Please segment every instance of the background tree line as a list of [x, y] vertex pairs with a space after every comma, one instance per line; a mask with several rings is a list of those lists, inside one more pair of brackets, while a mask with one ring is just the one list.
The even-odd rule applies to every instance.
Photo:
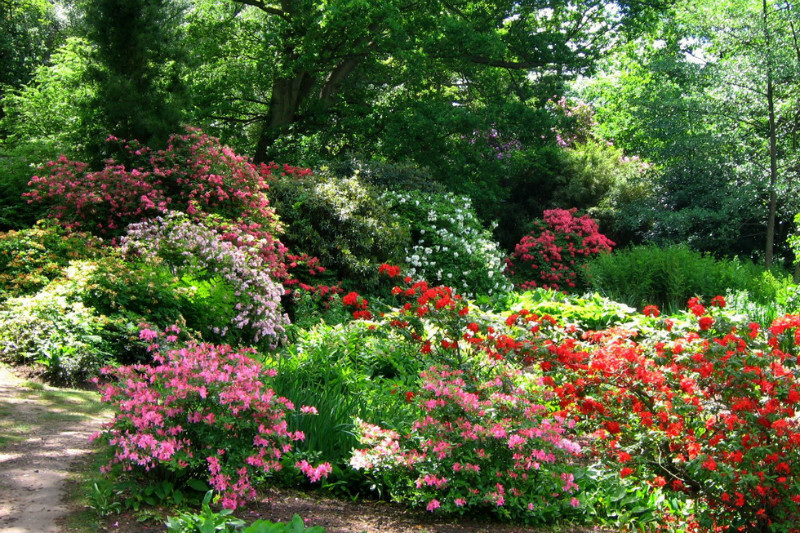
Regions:
[[787, 257], [784, 244], [793, 214], [800, 209], [797, 196], [800, 52], [797, 23], [800, 8], [787, 1], [748, 0], [669, 2], [578, 0], [521, 1], [347, 0], [214, 1], [204, 0], [0, 0], [0, 89], [2, 96], [0, 127], [0, 223], [4, 229], [31, 224], [40, 214], [19, 199], [36, 166], [63, 153], [98, 166], [109, 157], [124, 157], [104, 141], [110, 135], [158, 147], [187, 124], [200, 127], [258, 162], [276, 161], [351, 174], [356, 170], [380, 180], [409, 180], [412, 174], [456, 193], [469, 195], [485, 223], [498, 222], [494, 236], [509, 250], [544, 209], [578, 207], [601, 221], [603, 231], [619, 242], [684, 242], [697, 249], [723, 255], [757, 256], [771, 261], [774, 240], [779, 258]]

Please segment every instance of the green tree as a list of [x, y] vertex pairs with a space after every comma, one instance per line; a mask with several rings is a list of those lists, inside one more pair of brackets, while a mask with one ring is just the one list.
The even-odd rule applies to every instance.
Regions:
[[96, 90], [95, 85], [86, 82], [86, 74], [90, 61], [91, 47], [84, 39], [69, 38], [53, 53], [48, 62], [37, 67], [30, 83], [7, 93], [2, 101], [7, 115], [0, 120], [0, 129], [6, 132], [6, 138], [0, 141], [0, 230], [23, 227], [32, 224], [43, 214], [40, 210], [27, 205], [20, 195], [26, 191], [28, 182], [38, 166], [61, 155], [81, 159], [87, 156], [87, 148], [98, 138], [103, 138], [91, 105], [95, 98]]
[[593, 82], [584, 94], [597, 106], [600, 130], [627, 150], [653, 160], [660, 172], [648, 205], [643, 205], [637, 215], [641, 230], [653, 241], [686, 241], [696, 248], [724, 253], [750, 253], [762, 249], [767, 262], [771, 262], [777, 211], [779, 235], [784, 238], [797, 192], [791, 190], [792, 160], [796, 160], [796, 145], [792, 147], [793, 130], [798, 129], [796, 111], [798, 60], [792, 11], [797, 9], [785, 3], [756, 0], [736, 0], [729, 2], [679, 2], [649, 39], [627, 49], [607, 69], [608, 75]]
[[[46, 0], [0, 0], [0, 102], [8, 89], [16, 89], [28, 83], [32, 78], [37, 67], [44, 63], [59, 40], [61, 26], [56, 18], [54, 6]], [[0, 119], [4, 113], [4, 104], [0, 108]], [[0, 137], [5, 132], [0, 129]]]
[[[88, 38], [93, 47], [93, 58], [88, 77], [96, 83], [97, 89], [94, 105], [99, 111], [99, 119], [107, 133], [126, 139], [136, 139], [150, 146], [156, 146], [164, 142], [170, 134], [178, 132], [183, 122], [184, 94], [181, 73], [185, 64], [182, 45], [183, 29], [182, 19], [184, 2], [164, 0], [87, 0], [83, 5], [83, 21]], [[98, 151], [104, 150], [98, 144]]]

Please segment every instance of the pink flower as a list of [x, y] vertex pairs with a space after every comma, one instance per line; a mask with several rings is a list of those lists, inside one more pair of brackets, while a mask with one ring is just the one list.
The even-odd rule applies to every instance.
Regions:
[[427, 511], [432, 512], [440, 507], [440, 502], [436, 499], [432, 499], [428, 504], [426, 508]]

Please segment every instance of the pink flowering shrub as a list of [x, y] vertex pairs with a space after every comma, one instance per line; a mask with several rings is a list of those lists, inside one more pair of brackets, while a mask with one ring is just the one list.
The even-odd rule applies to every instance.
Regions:
[[283, 290], [270, 276], [257, 253], [251, 254], [243, 247], [238, 247], [224, 240], [213, 230], [200, 222], [193, 222], [183, 213], [170, 213], [166, 216], [129, 226], [128, 232], [122, 241], [122, 253], [152, 261], [161, 260], [177, 271], [194, 276], [228, 284], [234, 292], [227, 309], [219, 309], [219, 315], [229, 322], [212, 326], [213, 333], [221, 337], [239, 342], [257, 343], [265, 339], [273, 346], [283, 338], [288, 319], [282, 312], [280, 301]]
[[518, 288], [525, 290], [540, 287], [547, 289], [568, 291], [577, 288], [580, 284], [578, 269], [584, 260], [602, 253], [609, 253], [615, 244], [600, 233], [596, 222], [586, 215], [575, 217], [575, 208], [568, 210], [561, 209], [545, 210], [543, 220], [534, 221], [534, 230], [522, 238], [506, 262], [506, 273]]
[[49, 205], [53, 216], [69, 227], [79, 227], [100, 234], [118, 234], [130, 223], [173, 210], [183, 211], [193, 215], [216, 214], [231, 220], [246, 218], [260, 224], [276, 224], [266, 194], [265, 176], [275, 167], [256, 167], [214, 139], [191, 127], [185, 135], [172, 135], [165, 150], [155, 151], [134, 141], [128, 142], [109, 137], [109, 142], [122, 143], [132, 164], [128, 166], [109, 159], [101, 171], [91, 172], [86, 163], [69, 161], [65, 156], [46, 164], [30, 182], [29, 202], [40, 202]]
[[[185, 135], [171, 135], [166, 149], [155, 151], [134, 141], [128, 142], [111, 137], [108, 142], [122, 143], [131, 162], [127, 166], [115, 160], [106, 161], [104, 168], [98, 171], [90, 171], [86, 163], [71, 161], [64, 157], [48, 162], [30, 182], [29, 202], [49, 206], [51, 216], [67, 228], [78, 228], [103, 236], [117, 236], [123, 233], [127, 225], [165, 214], [169, 211], [182, 211], [203, 221], [213, 214], [219, 218], [212, 218], [225, 239], [238, 244], [257, 245], [263, 262], [275, 276], [281, 278], [287, 276], [284, 257], [286, 250], [277, 237], [281, 228], [269, 204], [267, 179], [277, 165], [254, 165], [199, 130], [190, 127]], [[283, 173], [303, 174], [310, 171], [286, 166]]]
[[[100, 386], [103, 401], [112, 403], [117, 413], [103, 433], [115, 453], [105, 471], [117, 468], [142, 474], [168, 473], [181, 481], [193, 476], [206, 478], [213, 489], [221, 493], [223, 508], [234, 509], [255, 495], [254, 480], [263, 475], [281, 469], [281, 458], [293, 448], [293, 442], [305, 438], [301, 432], [289, 432], [285, 417], [295, 409], [291, 402], [277, 395], [268, 385], [276, 371], [267, 369], [250, 357], [254, 352], [247, 350], [234, 351], [230, 346], [190, 343], [187, 347], [155, 352], [153, 366], [139, 365], [104, 369], [104, 373], [116, 382]], [[313, 480], [325, 477], [330, 470], [330, 464], [317, 466], [303, 465], [297, 466]], [[145, 328], [140, 335], [144, 340], [154, 341], [153, 348], [158, 348], [159, 333]], [[174, 340], [178, 328], [169, 328], [167, 341]]]
[[485, 510], [503, 518], [532, 523], [550, 522], [563, 516], [579, 505], [576, 496], [578, 490], [571, 461], [580, 454], [581, 447], [567, 436], [573, 422], [553, 414], [547, 405], [548, 393], [530, 377], [516, 371], [502, 371], [485, 382], [469, 372], [441, 367], [432, 367], [422, 373], [417, 393], [405, 396], [414, 405], [418, 414], [409, 431], [402, 434], [362, 422], [359, 426], [361, 443], [369, 447], [355, 451], [350, 463], [354, 468], [367, 470], [384, 478], [395, 497], [427, 509], [456, 514]]

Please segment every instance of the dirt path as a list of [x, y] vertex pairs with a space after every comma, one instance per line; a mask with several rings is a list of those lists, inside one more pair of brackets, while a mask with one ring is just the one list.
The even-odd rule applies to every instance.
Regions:
[[74, 392], [75, 401], [71, 403], [69, 392], [56, 393], [47, 387], [33, 391], [22, 387], [23, 382], [4, 367], [0, 366], [0, 533], [59, 533], [55, 520], [66, 514], [68, 509], [62, 502], [64, 486], [72, 462], [90, 452], [89, 436], [100, 428], [103, 417], [87, 415], [79, 409], [80, 398], [85, 392]]

